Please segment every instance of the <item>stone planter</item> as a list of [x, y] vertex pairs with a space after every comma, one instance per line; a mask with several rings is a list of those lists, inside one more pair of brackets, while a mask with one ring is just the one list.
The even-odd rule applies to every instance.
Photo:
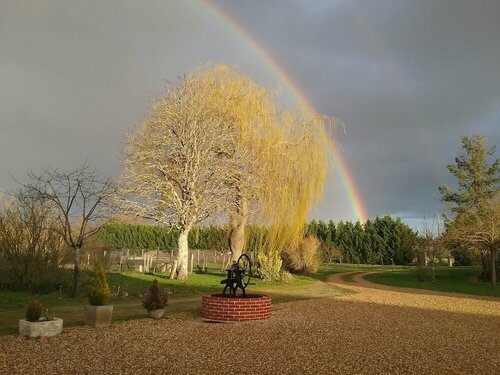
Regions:
[[94, 305], [87, 305], [85, 314], [86, 318], [86, 324], [95, 327], [99, 326], [108, 325], [111, 323], [113, 310], [113, 305], [96, 306]]
[[150, 317], [154, 319], [160, 319], [163, 317], [165, 312], [165, 308], [162, 309], [148, 310], [149, 317]]
[[62, 332], [63, 324], [63, 320], [59, 318], [55, 318], [51, 320], [41, 320], [34, 322], [32, 322], [22, 319], [19, 322], [19, 334], [29, 337], [43, 337], [54, 336]]

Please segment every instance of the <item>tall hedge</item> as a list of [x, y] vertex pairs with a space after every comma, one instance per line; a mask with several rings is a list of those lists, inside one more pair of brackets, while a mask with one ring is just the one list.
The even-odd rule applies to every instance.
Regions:
[[[154, 225], [128, 224], [117, 222], [109, 222], [102, 226], [98, 234], [98, 238], [106, 245], [119, 248], [129, 249], [132, 254], [140, 254], [141, 250], [153, 250], [158, 249], [169, 252], [172, 250], [177, 253], [177, 244], [179, 233], [176, 229], [171, 229]], [[228, 250], [228, 230], [227, 226], [210, 225], [208, 226], [198, 227], [190, 231], [188, 239], [189, 248], [193, 249]], [[266, 231], [265, 227], [253, 226], [247, 226], [247, 251], [258, 251], [263, 241], [265, 241]]]
[[[375, 264], [407, 264], [414, 258], [414, 249], [418, 235], [399, 219], [386, 216], [366, 221], [365, 224], [339, 221], [339, 223], [319, 221], [314, 220], [307, 224], [305, 232], [306, 236], [313, 235], [320, 240], [323, 253], [327, 254], [330, 248], [337, 246], [341, 249], [343, 262], [350, 263]], [[153, 225], [126, 224], [118, 222], [111, 222], [104, 225], [98, 233], [99, 239], [109, 246], [129, 249], [133, 253], [140, 254], [141, 249], [148, 250], [177, 251], [177, 239], [179, 234], [177, 230]], [[228, 250], [228, 226], [210, 225], [196, 228], [190, 232], [188, 239], [190, 249], [214, 249], [223, 251]], [[266, 240], [267, 228], [250, 224], [247, 228], [247, 246], [246, 251], [253, 251], [258, 252], [262, 244]]]

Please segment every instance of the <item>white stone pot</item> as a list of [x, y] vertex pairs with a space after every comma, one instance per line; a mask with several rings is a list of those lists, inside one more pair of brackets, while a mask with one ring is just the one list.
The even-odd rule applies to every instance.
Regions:
[[159, 319], [163, 317], [165, 312], [165, 308], [162, 309], [148, 310], [148, 313], [151, 318], [155, 319]]
[[41, 320], [34, 322], [32, 322], [22, 319], [19, 322], [19, 333], [24, 336], [33, 337], [43, 337], [54, 336], [62, 332], [63, 324], [63, 320], [59, 318], [55, 318], [51, 320]]
[[107, 325], [111, 324], [113, 309], [113, 305], [95, 306], [97, 305], [86, 305], [86, 324], [95, 327], [100, 326]]

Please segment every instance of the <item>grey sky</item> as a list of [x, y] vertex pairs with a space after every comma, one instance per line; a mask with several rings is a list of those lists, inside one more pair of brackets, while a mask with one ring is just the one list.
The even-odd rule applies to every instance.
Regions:
[[[402, 216], [412, 224], [442, 209], [437, 188], [443, 182], [452, 182], [445, 167], [459, 151], [459, 136], [480, 133], [486, 135], [490, 144], [500, 144], [500, 1], [471, 1], [321, 1], [231, 1], [213, 2], [256, 39], [292, 77], [318, 111], [338, 117], [345, 122], [347, 131], [336, 133], [342, 155], [357, 185], [369, 216], [389, 214]], [[206, 3], [195, 1], [0, 1], [0, 189], [12, 189], [14, 184], [9, 175], [22, 179], [28, 170], [38, 171], [45, 168], [71, 168], [85, 161], [110, 175], [118, 175], [125, 133], [139, 125], [147, 114], [150, 100], [162, 91], [165, 80], [175, 81], [176, 77], [209, 62], [233, 64], [261, 84], [282, 88], [284, 104], [291, 103], [292, 97], [272, 70], [238, 34], [208, 10]], [[335, 173], [327, 184], [323, 202], [312, 213], [315, 218], [352, 220], [355, 216]]]

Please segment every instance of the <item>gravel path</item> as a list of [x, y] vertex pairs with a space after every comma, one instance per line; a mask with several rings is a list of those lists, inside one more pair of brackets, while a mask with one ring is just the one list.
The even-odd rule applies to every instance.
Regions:
[[377, 284], [365, 280], [364, 277], [372, 272], [353, 272], [352, 282], [347, 282], [342, 279], [342, 274], [335, 274], [329, 277], [329, 281], [343, 287], [345, 287], [358, 293], [349, 296], [344, 298], [354, 301], [379, 303], [381, 304], [447, 311], [494, 316], [500, 317], [500, 299], [495, 297], [485, 296], [475, 296], [463, 294], [434, 291], [411, 288], [395, 287], [387, 285]]
[[[193, 316], [180, 314], [158, 321], [147, 319], [116, 323], [104, 328], [77, 327], [65, 329], [62, 334], [55, 337], [29, 340], [14, 335], [0, 337], [0, 373], [11, 374], [333, 374], [500, 374], [500, 301], [496, 300], [479, 300], [452, 296], [415, 294], [389, 290], [372, 289], [356, 276], [352, 284], [343, 283], [342, 287], [352, 289], [359, 293], [274, 305], [271, 320], [230, 324], [205, 323]], [[340, 278], [333, 276], [331, 287], [335, 288]]]

